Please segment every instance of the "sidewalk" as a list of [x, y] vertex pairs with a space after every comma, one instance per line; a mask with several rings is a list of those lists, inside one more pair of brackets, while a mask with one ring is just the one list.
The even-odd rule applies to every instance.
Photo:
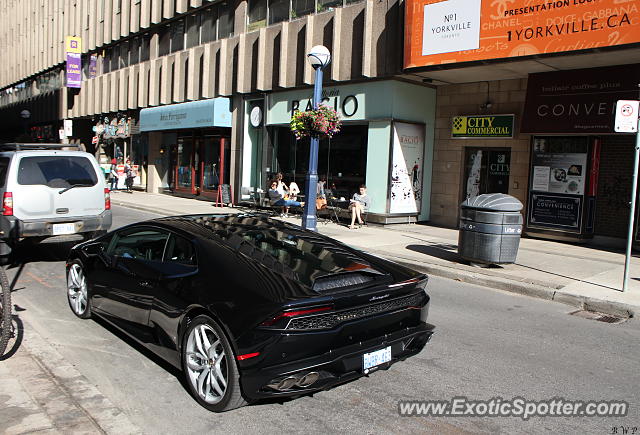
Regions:
[[[621, 292], [624, 263], [624, 253], [586, 246], [527, 238], [521, 240], [517, 263], [500, 267], [481, 268], [462, 263], [457, 254], [458, 230], [422, 225], [410, 224], [383, 226], [370, 225], [354, 231], [332, 223], [319, 223], [317, 228], [320, 232], [350, 245], [404, 264], [429, 274], [564, 303], [580, 308], [621, 316], [634, 316], [640, 312], [640, 258], [632, 257], [629, 291]], [[115, 191], [111, 197], [112, 204], [167, 215], [204, 213], [239, 212], [238, 208], [216, 207], [211, 202], [136, 191], [131, 194]], [[290, 222], [300, 224], [300, 217], [285, 219]]]
[[142, 433], [119, 408], [115, 406], [101, 393], [32, 328], [19, 321], [18, 326], [19, 330], [15, 340], [10, 340], [6, 353], [0, 360], [0, 432], [7, 435], [34, 433], [61, 434], [77, 433], [92, 434], [133, 434]]

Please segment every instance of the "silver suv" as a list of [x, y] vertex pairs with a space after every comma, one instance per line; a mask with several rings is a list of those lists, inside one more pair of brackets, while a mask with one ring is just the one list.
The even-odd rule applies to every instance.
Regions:
[[8, 255], [17, 241], [26, 238], [45, 238], [55, 236], [62, 236], [57, 239], [69, 239], [69, 235], [78, 235], [88, 238], [104, 233], [110, 228], [112, 220], [109, 191], [106, 187], [103, 172], [92, 155], [85, 152], [63, 150], [74, 145], [48, 144], [1, 144], [0, 149], [0, 194], [2, 198], [2, 213], [0, 217], [0, 255]]

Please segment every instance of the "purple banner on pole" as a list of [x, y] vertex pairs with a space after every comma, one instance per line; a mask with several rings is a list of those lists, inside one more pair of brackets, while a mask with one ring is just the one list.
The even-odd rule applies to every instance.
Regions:
[[67, 52], [66, 73], [66, 87], [71, 88], [81, 88], [82, 79], [81, 70], [81, 53], [73, 53]]
[[89, 66], [89, 79], [95, 78], [96, 77], [97, 69], [97, 53], [96, 55], [95, 53], [90, 55]]

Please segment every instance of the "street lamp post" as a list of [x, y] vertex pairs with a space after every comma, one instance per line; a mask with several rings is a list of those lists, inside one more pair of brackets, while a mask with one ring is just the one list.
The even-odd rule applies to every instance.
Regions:
[[[302, 219], [302, 227], [312, 231], [317, 231], [316, 200], [317, 186], [318, 178], [317, 171], [319, 144], [319, 138], [317, 134], [313, 134], [310, 139], [309, 168], [306, 178], [305, 197], [305, 202]], [[315, 111], [322, 100], [322, 90], [323, 70], [330, 62], [330, 52], [325, 46], [314, 46], [306, 56], [315, 71], [315, 77], [314, 90], [312, 104]]]

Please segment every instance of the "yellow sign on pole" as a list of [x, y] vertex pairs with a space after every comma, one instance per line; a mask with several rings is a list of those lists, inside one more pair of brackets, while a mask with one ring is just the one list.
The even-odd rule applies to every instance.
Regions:
[[81, 37], [68, 36], [66, 37], [66, 41], [65, 52], [68, 53], [76, 53], [80, 54], [81, 52]]

